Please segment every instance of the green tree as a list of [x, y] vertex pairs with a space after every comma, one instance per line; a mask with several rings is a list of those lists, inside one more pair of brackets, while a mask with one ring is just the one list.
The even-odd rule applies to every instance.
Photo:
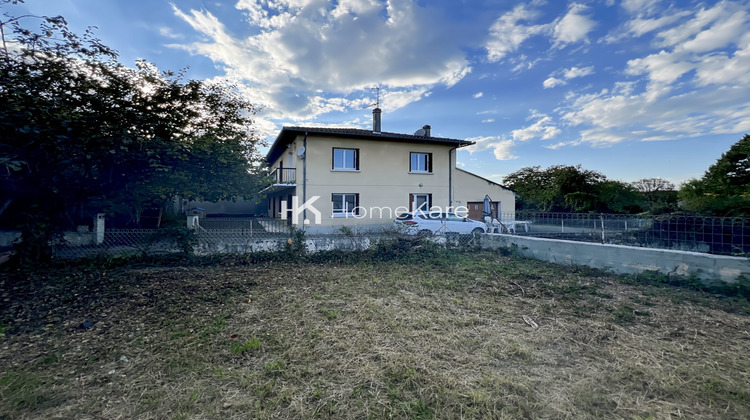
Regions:
[[643, 212], [644, 201], [643, 196], [631, 185], [620, 181], [608, 180], [604, 180], [596, 185], [597, 211], [607, 213], [614, 213], [633, 214]]
[[645, 178], [632, 182], [631, 186], [638, 191], [645, 194], [654, 192], [665, 191], [671, 191], [675, 189], [675, 185], [672, 183], [662, 178]]
[[643, 205], [645, 210], [652, 214], [657, 214], [670, 213], [677, 210], [677, 192], [673, 183], [661, 178], [645, 178], [633, 182], [630, 184], [634, 189], [640, 193], [643, 199]]
[[588, 211], [595, 210], [598, 206], [597, 185], [607, 178], [597, 171], [585, 170], [579, 166], [555, 165], [543, 170], [539, 166], [523, 168], [505, 177], [502, 182], [515, 191], [520, 197], [517, 207], [523, 209], [546, 211]]
[[523, 168], [505, 177], [502, 181], [521, 196], [517, 203], [517, 209], [522, 210], [529, 210], [563, 212], [586, 212], [637, 213], [643, 211], [643, 198], [633, 186], [619, 181], [609, 180], [602, 174], [598, 172], [584, 169], [580, 166], [555, 165], [543, 170], [539, 166]]
[[258, 140], [251, 130], [254, 107], [229, 86], [184, 79], [181, 73], [161, 72], [148, 62], [139, 62], [134, 69], [117, 63], [117, 54], [94, 37], [89, 30], [81, 37], [69, 31], [64, 17], [42, 18], [39, 30], [33, 31], [21, 26], [22, 19], [6, 15], [0, 26], [3, 44], [0, 53], [0, 173], [3, 177], [0, 205], [4, 210], [12, 201], [22, 232], [21, 257], [37, 261], [45, 256], [47, 245], [54, 236], [72, 224], [75, 212], [87, 203], [97, 202], [101, 211], [127, 213], [132, 222], [137, 222], [144, 208], [164, 206], [174, 195], [211, 200], [253, 195], [265, 181], [257, 148]]
[[687, 211], [724, 216], [750, 215], [750, 135], [746, 134], [726, 152], [706, 171], [702, 178], [690, 180], [683, 185], [679, 192], [680, 205]]

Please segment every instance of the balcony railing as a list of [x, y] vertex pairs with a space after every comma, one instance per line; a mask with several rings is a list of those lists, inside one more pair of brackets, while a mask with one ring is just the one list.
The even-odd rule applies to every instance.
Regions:
[[296, 183], [296, 168], [277, 168], [272, 172], [272, 176], [274, 184], [295, 185]]

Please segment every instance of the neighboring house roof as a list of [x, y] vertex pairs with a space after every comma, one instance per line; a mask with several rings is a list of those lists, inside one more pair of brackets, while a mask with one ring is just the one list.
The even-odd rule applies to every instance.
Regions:
[[287, 146], [300, 134], [321, 134], [336, 137], [344, 137], [365, 140], [382, 140], [413, 143], [441, 144], [452, 145], [458, 147], [468, 146], [475, 143], [471, 141], [458, 139], [412, 135], [405, 134], [384, 132], [376, 133], [370, 130], [346, 128], [308, 127], [283, 127], [266, 156], [266, 160], [271, 164], [282, 155]]
[[493, 181], [475, 174], [471, 172], [458, 168], [455, 170], [460, 171], [467, 174], [483, 180], [491, 184], [493, 184], [510, 191], [514, 191], [513, 190], [505, 186]]

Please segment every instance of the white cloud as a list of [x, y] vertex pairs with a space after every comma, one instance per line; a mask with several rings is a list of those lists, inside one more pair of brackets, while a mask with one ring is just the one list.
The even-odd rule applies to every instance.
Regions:
[[[238, 82], [244, 95], [265, 109], [259, 114], [259, 129], [273, 131], [276, 125], [269, 121], [310, 121], [327, 112], [346, 112], [362, 108], [373, 101], [374, 94], [365, 89], [380, 81], [384, 112], [390, 112], [428, 97], [435, 86], [452, 87], [473, 70], [466, 57], [466, 41], [445, 28], [451, 26], [450, 18], [431, 9], [434, 3], [415, 0], [237, 0], [235, 5], [248, 22], [247, 31], [226, 28], [222, 21], [208, 11], [182, 10], [173, 5], [175, 14], [192, 27], [199, 37], [189, 41], [174, 41], [173, 46], [210, 58], [228, 79]], [[620, 4], [627, 21], [600, 41], [639, 37], [637, 50], [624, 42], [621, 50], [612, 50], [613, 59], [595, 68], [601, 77], [586, 79], [591, 83], [601, 83], [604, 77], [616, 75], [603, 90], [569, 90], [564, 103], [552, 112], [533, 114], [528, 124], [501, 137], [482, 138], [482, 147], [502, 157], [513, 156], [513, 144], [534, 139], [550, 140], [543, 147], [555, 148], [584, 143], [602, 145], [631, 140], [662, 140], [717, 133], [750, 131], [750, 15], [746, 0], [725, 0], [680, 8], [680, 3], [651, 0], [623, 0]], [[542, 20], [541, 2], [532, 2], [509, 9], [492, 23], [485, 46], [489, 62], [504, 61], [512, 72], [544, 65], [561, 52], [554, 49], [588, 42], [597, 26], [592, 10], [581, 0], [568, 6], [560, 16]], [[579, 54], [589, 49], [584, 48], [568, 53], [565, 66], [548, 74], [542, 85], [548, 90], [594, 74], [593, 59], [582, 59]], [[551, 41], [552, 48], [545, 57], [519, 50], [534, 36]], [[562, 127], [580, 132], [574, 139], [559, 142]], [[493, 122], [496, 115], [487, 115], [481, 122]], [[476, 90], [472, 96], [483, 99], [485, 92]], [[177, 33], [165, 29], [162, 33], [168, 37]], [[360, 123], [369, 127], [369, 117]]]
[[647, 74], [651, 82], [669, 84], [673, 83], [681, 76], [691, 70], [695, 65], [688, 61], [684, 55], [661, 51], [657, 54], [652, 54], [646, 57], [629, 60], [626, 73], [632, 75], [638, 75]]
[[489, 119], [485, 119], [480, 122], [484, 123], [491, 123], [495, 122], [495, 119], [491, 118]]
[[[325, 123], [313, 121], [286, 121], [281, 124], [284, 125], [296, 125], [298, 124], [306, 127], [329, 128], [353, 128], [368, 129], [372, 127], [372, 121], [363, 117], [351, 119], [353, 120], [332, 123]], [[277, 134], [279, 130], [277, 130], [272, 134]]]
[[489, 61], [496, 62], [500, 60], [508, 54], [516, 50], [524, 41], [530, 37], [547, 31], [548, 25], [525, 25], [520, 22], [527, 22], [537, 17], [538, 13], [528, 8], [524, 5], [518, 5], [511, 11], [506, 13], [495, 21], [490, 29], [490, 38], [486, 45]]
[[605, 43], [614, 43], [626, 38], [635, 37], [637, 38], [652, 32], [669, 26], [691, 15], [691, 11], [687, 10], [679, 10], [675, 9], [673, 3], [669, 3], [658, 0], [623, 0], [620, 6], [633, 16], [619, 27], [613, 29], [611, 33], [604, 37], [601, 41]]
[[451, 24], [435, 10], [417, 5], [416, 0], [341, 0], [336, 3], [319, 0], [239, 0], [235, 7], [245, 14], [251, 35], [243, 37], [231, 34], [220, 20], [208, 10], [183, 11], [173, 3], [174, 13], [203, 37], [200, 41], [170, 45], [211, 59], [224, 73], [224, 77], [239, 84], [242, 91], [251, 101], [264, 109], [259, 118], [299, 121], [312, 119], [327, 112], [352, 110], [361, 105], [364, 96], [373, 96], [366, 88], [378, 82], [384, 87], [383, 107], [390, 112], [425, 97], [435, 85], [451, 87], [472, 71], [457, 38], [444, 29]]
[[635, 18], [627, 23], [627, 28], [629, 33], [637, 37], [641, 36], [672, 24], [690, 14], [686, 11], [670, 14], [656, 18]]
[[564, 142], [559, 142], [554, 144], [548, 145], [543, 145], [543, 147], [552, 150], [557, 150], [564, 147], [575, 146], [581, 144], [581, 142], [579, 141], [562, 141]]
[[538, 58], [530, 61], [529, 57], [524, 54], [518, 55], [520, 56], [509, 58], [508, 60], [511, 64], [515, 64], [511, 71], [514, 73], [518, 73], [522, 71], [529, 70], [535, 66], [544, 59]]
[[174, 39], [180, 39], [184, 38], [184, 35], [180, 34], [174, 32], [172, 28], [166, 27], [159, 27], [158, 30], [160, 35], [167, 38]]
[[567, 84], [565, 81], [554, 77], [550, 77], [543, 81], [543, 87], [546, 89], [550, 88], [554, 88], [554, 87]]
[[[575, 66], [568, 69], [561, 70], [555, 72], [543, 82], [543, 87], [546, 89], [553, 88], [559, 86], [566, 85], [568, 80], [587, 76], [594, 73], [594, 66], [586, 67], [577, 67]], [[554, 76], [556, 74], [561, 75], [562, 79]]]
[[732, 83], [739, 85], [750, 85], [750, 33], [744, 35], [742, 43], [745, 47], [736, 51], [732, 55], [724, 53], [707, 55], [696, 67], [696, 77], [698, 85], [703, 86]]
[[746, 47], [727, 53], [698, 55], [664, 52], [629, 62], [628, 73], [635, 75], [645, 75], [649, 81], [645, 88], [638, 90], [635, 83], [619, 83], [612, 92], [605, 89], [598, 93], [574, 96], [562, 119], [572, 126], [580, 126], [580, 141], [596, 145], [606, 145], [628, 140], [642, 140], [647, 141], [675, 139], [713, 134], [741, 133], [750, 130], [750, 54], [750, 35], [744, 35], [741, 43]]
[[[453, 86], [459, 82], [467, 75], [472, 71], [472, 67], [468, 66], [466, 62], [462, 61], [458, 62], [458, 61], [451, 64], [452, 70], [450, 71], [443, 77], [438, 80], [437, 83], [427, 83], [433, 85], [439, 83], [443, 84], [449, 88]], [[408, 86], [410, 85], [406, 84]]]
[[[587, 36], [597, 24], [585, 14], [590, 8], [584, 4], [576, 3], [571, 4], [564, 16], [560, 17], [549, 23], [535, 24], [530, 23], [541, 15], [534, 7], [540, 7], [544, 3], [535, 1], [529, 6], [522, 4], [517, 6], [497, 19], [490, 28], [490, 35], [485, 47], [488, 53], [487, 59], [491, 62], [499, 61], [509, 54], [516, 51], [525, 41], [533, 36], [541, 35], [550, 37], [554, 47], [562, 48], [571, 43], [588, 42]], [[514, 71], [533, 67], [535, 61], [529, 61], [523, 55], [516, 60]]]
[[513, 152], [513, 148], [514, 144], [511, 140], [502, 140], [494, 143], [492, 147], [494, 157], [498, 160], [510, 160], [518, 158]]
[[621, 5], [624, 9], [631, 13], [646, 14], [650, 14], [656, 9], [660, 2], [660, 0], [622, 0]]
[[339, 0], [338, 5], [335, 10], [333, 10], [332, 14], [337, 17], [349, 14], [355, 15], [364, 14], [371, 12], [379, 8], [379, 2], [372, 0]]
[[583, 14], [588, 10], [588, 6], [574, 2], [570, 7], [567, 14], [563, 18], [556, 22], [552, 30], [553, 44], [559, 47], [563, 47], [568, 44], [583, 41], [588, 42], [587, 36], [594, 28], [596, 24], [593, 20]]
[[568, 69], [566, 69], [563, 73], [564, 78], [569, 80], [570, 79], [582, 77], [590, 75], [594, 73], [594, 68], [593, 66], [581, 68], [575, 66]]
[[417, 101], [429, 95], [430, 86], [418, 86], [409, 88], [409, 87], [381, 92], [382, 98], [382, 102], [387, 112], [392, 112], [409, 104]]
[[492, 136], [486, 136], [484, 137], [475, 137], [467, 139], [476, 143], [474, 145], [461, 149], [467, 151], [471, 154], [482, 151], [491, 150], [494, 156], [498, 160], [510, 160], [518, 158], [513, 151], [514, 145], [513, 141], [502, 137]]
[[[656, 35], [662, 40], [656, 44], [661, 47], [671, 47], [683, 42], [701, 32], [703, 28], [711, 24], [722, 17], [727, 18], [733, 11], [724, 9], [730, 5], [726, 2], [722, 2], [709, 9], [702, 9], [696, 13], [694, 18], [682, 25], [677, 26], [661, 32]], [[731, 3], [732, 9], [737, 9], [737, 4]]]
[[553, 124], [552, 118], [547, 115], [539, 113], [532, 109], [532, 115], [527, 119], [531, 120], [536, 119], [536, 121], [530, 126], [514, 130], [511, 133], [513, 140], [524, 141], [530, 140], [535, 138], [539, 138], [543, 140], [548, 140], [553, 138], [561, 132], [561, 130]]
[[750, 15], [735, 3], [723, 2], [710, 9], [700, 9], [692, 19], [659, 35], [661, 39], [670, 40], [667, 44], [672, 44], [672, 50], [663, 49], [659, 53], [629, 60], [625, 73], [634, 76], [647, 75], [649, 82], [646, 97], [653, 101], [670, 93], [679, 83], [694, 87], [721, 84], [729, 84], [741, 88], [748, 83], [750, 70]]
[[737, 12], [728, 17], [726, 20], [721, 20], [717, 22], [708, 29], [699, 33], [692, 39], [679, 46], [676, 50], [699, 53], [711, 51], [725, 46], [732, 43], [740, 34], [744, 33], [747, 28], [748, 16], [747, 12]]

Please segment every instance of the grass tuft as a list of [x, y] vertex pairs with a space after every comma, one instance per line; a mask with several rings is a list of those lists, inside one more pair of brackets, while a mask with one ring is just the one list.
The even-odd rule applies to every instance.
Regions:
[[231, 352], [236, 355], [244, 354], [255, 350], [259, 348], [261, 344], [260, 340], [256, 337], [252, 337], [249, 341], [243, 342], [244, 343], [233, 344], [231, 348]]

